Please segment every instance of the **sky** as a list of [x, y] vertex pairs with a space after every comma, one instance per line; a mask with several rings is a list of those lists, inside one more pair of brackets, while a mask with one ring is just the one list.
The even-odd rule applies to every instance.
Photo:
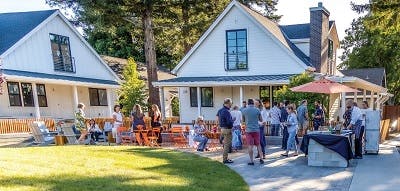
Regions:
[[[283, 25], [292, 24], [309, 23], [309, 8], [318, 6], [318, 2], [322, 2], [324, 7], [330, 12], [330, 20], [335, 20], [338, 32], [339, 39], [343, 39], [345, 35], [345, 30], [350, 27], [353, 19], [358, 17], [356, 13], [350, 9], [350, 2], [361, 3], [366, 3], [370, 0], [279, 0], [277, 8], [278, 9], [277, 14], [284, 15], [279, 23]], [[45, 2], [45, 0], [0, 0], [0, 13], [9, 12], [18, 12], [40, 10], [44, 10], [51, 9]]]

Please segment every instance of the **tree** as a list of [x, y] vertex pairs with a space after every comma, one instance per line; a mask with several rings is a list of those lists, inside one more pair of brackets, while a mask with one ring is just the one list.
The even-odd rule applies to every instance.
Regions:
[[294, 76], [289, 79], [289, 84], [284, 86], [280, 89], [274, 92], [274, 95], [277, 99], [277, 101], [283, 102], [284, 100], [288, 100], [292, 103], [294, 103], [298, 106], [301, 101], [305, 99], [308, 101], [308, 111], [312, 114], [315, 110], [313, 103], [318, 100], [323, 102], [322, 103], [324, 104], [325, 108], [327, 108], [327, 104], [328, 102], [326, 97], [322, 94], [312, 93], [294, 92], [290, 90], [290, 88], [305, 84], [314, 81], [314, 76], [311, 74], [306, 72], [301, 74]]
[[[128, 58], [128, 61], [126, 66], [123, 71], [123, 79], [125, 81], [121, 84], [121, 88], [118, 92], [120, 97], [119, 103], [123, 105], [122, 111], [126, 114], [130, 114], [129, 113], [135, 104], [138, 104], [142, 106], [146, 106], [148, 105], [146, 101], [147, 97], [147, 95], [145, 89], [145, 85], [143, 81], [139, 79], [139, 75], [137, 71], [137, 65], [133, 58]], [[148, 107], [143, 107], [144, 109]]]
[[400, 19], [397, 14], [400, 8], [400, 1], [398, 0], [391, 1], [377, 0], [373, 0], [368, 4], [352, 4], [353, 10], [359, 13], [367, 13], [352, 22], [352, 27], [346, 30], [346, 37], [341, 42], [344, 53], [341, 59], [343, 61], [340, 67], [349, 69], [358, 68], [384, 67], [387, 73], [387, 84], [389, 92], [395, 95], [392, 101], [396, 104], [400, 104], [400, 73], [398, 73], [400, 66], [400, 49], [398, 48], [400, 43]]

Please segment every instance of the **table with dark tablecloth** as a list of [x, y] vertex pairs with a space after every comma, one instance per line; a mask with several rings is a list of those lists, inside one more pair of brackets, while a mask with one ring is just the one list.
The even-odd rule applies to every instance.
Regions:
[[318, 143], [333, 151], [337, 153], [343, 157], [347, 160], [349, 160], [353, 158], [353, 153], [351, 147], [350, 141], [348, 137], [339, 135], [319, 134], [308, 134], [303, 136], [302, 144], [301, 145], [300, 150], [307, 155], [308, 155], [308, 151], [309, 139], [312, 139]]

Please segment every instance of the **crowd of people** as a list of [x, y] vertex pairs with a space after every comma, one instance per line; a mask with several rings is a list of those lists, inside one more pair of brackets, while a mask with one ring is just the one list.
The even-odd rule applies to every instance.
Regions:
[[[112, 137], [115, 139], [117, 144], [121, 144], [121, 139], [117, 135], [117, 129], [124, 125], [124, 116], [121, 110], [121, 106], [115, 104], [112, 115], [113, 121], [110, 129], [103, 129], [102, 131], [96, 123], [94, 119], [89, 119], [89, 122], [86, 124], [87, 119], [84, 112], [85, 106], [83, 103], [79, 103], [77, 107], [77, 111], [75, 113], [75, 119], [74, 128], [76, 133], [79, 134], [80, 132], [80, 136], [77, 141], [78, 144], [89, 144], [91, 143], [96, 144], [99, 140], [100, 135], [104, 134], [106, 137], [110, 133], [112, 133]], [[131, 130], [137, 130], [139, 126], [145, 127], [145, 123], [144, 119], [145, 115], [140, 105], [136, 104], [132, 109], [130, 116], [131, 124]], [[151, 116], [151, 127], [161, 127], [161, 113], [157, 105], [153, 104], [151, 107], [150, 118]]]

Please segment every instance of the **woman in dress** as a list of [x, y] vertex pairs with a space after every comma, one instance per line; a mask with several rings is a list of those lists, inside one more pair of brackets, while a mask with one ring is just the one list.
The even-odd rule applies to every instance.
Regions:
[[242, 145], [241, 130], [241, 122], [243, 117], [242, 114], [237, 105], [236, 104], [233, 108], [233, 111], [231, 111], [231, 115], [234, 120], [232, 131], [232, 146], [233, 150], [237, 151], [242, 149]]
[[113, 138], [117, 139], [116, 140], [117, 145], [118, 144], [122, 141], [117, 137], [117, 128], [123, 125], [123, 119], [124, 117], [120, 110], [120, 106], [119, 105], [115, 105], [114, 108], [114, 113], [112, 114], [113, 120], [114, 121], [112, 130]]
[[197, 151], [202, 152], [205, 150], [209, 150], [206, 147], [207, 141], [208, 143], [208, 139], [205, 135], [207, 131], [204, 125], [204, 121], [202, 116], [199, 116], [196, 121], [196, 123], [194, 126], [194, 131], [195, 135], [194, 136], [193, 141], [198, 142], [199, 142], [197, 149]]
[[85, 115], [84, 111], [85, 105], [83, 103], [79, 103], [77, 106], [78, 109], [76, 113], [75, 114], [75, 127], [81, 134], [78, 140], [78, 143], [83, 143], [87, 134], [88, 134], [87, 131], [85, 123]]
[[289, 135], [287, 143], [286, 152], [283, 154], [280, 155], [285, 156], [287, 157], [290, 149], [292, 148], [294, 149], [294, 153], [293, 156], [297, 156], [298, 155], [297, 146], [295, 139], [296, 134], [298, 129], [298, 124], [297, 117], [294, 111], [294, 109], [292, 105], [289, 105], [287, 108], [288, 116], [287, 120], [285, 123], [285, 124], [287, 127]]
[[161, 122], [160, 124], [161, 117], [161, 113], [158, 106], [155, 104], [154, 103], [151, 107], [152, 109], [151, 124], [152, 127], [161, 127]]
[[138, 130], [137, 125], [142, 125], [144, 128], [145, 124], [144, 119], [144, 115], [143, 113], [140, 105], [136, 104], [133, 108], [133, 110], [131, 114], [132, 128], [134, 130]]

